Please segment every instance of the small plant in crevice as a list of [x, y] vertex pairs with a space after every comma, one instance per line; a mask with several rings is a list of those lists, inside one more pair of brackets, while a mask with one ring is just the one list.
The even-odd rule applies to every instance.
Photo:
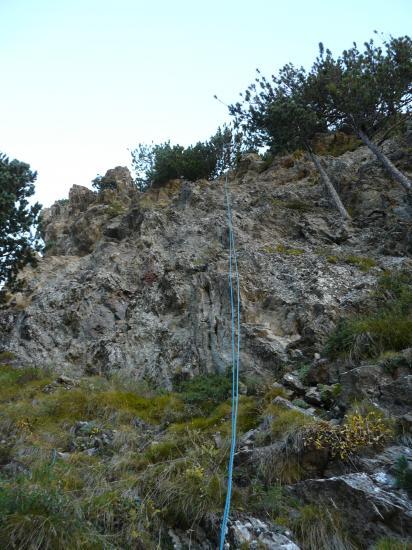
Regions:
[[395, 470], [395, 476], [396, 486], [401, 489], [404, 489], [408, 493], [409, 497], [412, 497], [412, 469], [409, 465], [408, 461], [406, 457], [402, 455], [398, 459], [396, 463]]

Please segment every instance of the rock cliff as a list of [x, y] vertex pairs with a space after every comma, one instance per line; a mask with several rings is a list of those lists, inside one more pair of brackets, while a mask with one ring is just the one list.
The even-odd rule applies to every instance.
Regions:
[[[222, 180], [192, 183], [175, 180], [162, 189], [141, 194], [132, 186], [127, 168], [111, 171], [119, 182], [118, 188], [98, 194], [77, 185], [71, 189], [68, 201], [60, 201], [44, 211], [42, 224], [47, 251], [36, 269], [22, 273], [23, 290], [3, 309], [1, 345], [25, 364], [55, 366], [62, 370], [104, 372], [124, 368], [136, 377], [147, 377], [170, 388], [172, 376], [181, 372], [191, 375], [225, 370], [229, 363], [227, 232]], [[368, 296], [382, 270], [409, 265], [408, 255], [411, 251], [411, 209], [403, 192], [386, 175], [364, 147], [337, 157], [324, 157], [324, 161], [353, 217], [353, 224], [343, 223], [329, 201], [314, 169], [305, 158], [280, 157], [265, 171], [262, 162], [250, 156], [244, 159], [237, 173], [231, 174], [229, 183], [240, 262], [242, 310], [242, 370], [246, 373], [272, 373], [286, 361], [311, 358], [321, 349], [338, 316], [355, 309]], [[403, 154], [393, 143], [386, 144], [394, 149], [394, 156]]]
[[[363, 312], [373, 298], [379, 280], [384, 273], [407, 273], [412, 267], [412, 208], [410, 198], [384, 171], [364, 146], [337, 156], [323, 155], [322, 160], [353, 220], [344, 222], [332, 206], [312, 163], [302, 154], [277, 157], [269, 165], [254, 154], [246, 155], [228, 178], [239, 257], [241, 296], [241, 370], [243, 378], [262, 380], [275, 387], [273, 409], [259, 425], [242, 436], [237, 459], [238, 467], [254, 470], [259, 462], [264, 470], [268, 455], [278, 460], [292, 452], [284, 439], [281, 444], [267, 439], [267, 428], [282, 409], [312, 420], [321, 411], [321, 420], [336, 426], [354, 398], [369, 399], [404, 430], [404, 436], [380, 455], [366, 456], [353, 467], [344, 467], [322, 453], [298, 451], [305, 475], [287, 478], [290, 494], [301, 499], [307, 506], [332, 503], [349, 517], [359, 535], [366, 520], [368, 529], [357, 537], [359, 548], [367, 548], [381, 536], [411, 537], [411, 507], [406, 493], [396, 493], [391, 477], [397, 456], [408, 455], [411, 387], [410, 350], [401, 350], [399, 365], [389, 373], [382, 361], [354, 357], [345, 360], [325, 354], [325, 345], [340, 319]], [[230, 329], [228, 279], [228, 239], [223, 180], [190, 182], [175, 179], [162, 188], [140, 193], [134, 186], [128, 170], [119, 166], [106, 175], [117, 187], [99, 193], [74, 185], [68, 197], [42, 212], [42, 229], [47, 250], [35, 268], [26, 268], [20, 275], [21, 290], [8, 296], [0, 312], [0, 351], [12, 353], [14, 365], [52, 368], [63, 375], [75, 378], [116, 373], [170, 391], [179, 383], [200, 374], [225, 373], [230, 364]], [[230, 526], [231, 547], [298, 548], [285, 533], [276, 531], [261, 519], [241, 515]], [[412, 170], [410, 147], [400, 140], [389, 140], [383, 145], [389, 157], [405, 171]], [[169, 532], [175, 548], [185, 548], [187, 533]], [[212, 548], [214, 543], [199, 543], [192, 548]]]

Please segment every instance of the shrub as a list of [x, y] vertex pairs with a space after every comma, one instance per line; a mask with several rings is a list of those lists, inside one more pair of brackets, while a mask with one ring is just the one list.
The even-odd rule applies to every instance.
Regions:
[[271, 428], [271, 432], [274, 438], [286, 437], [289, 433], [294, 432], [299, 428], [313, 423], [313, 419], [309, 416], [302, 413], [296, 410], [290, 409], [283, 409], [275, 407], [273, 410], [275, 415], [270, 427]]
[[172, 179], [183, 178], [192, 181], [204, 178], [209, 179], [218, 176], [236, 163], [242, 146], [240, 136], [233, 134], [231, 129], [225, 126], [217, 129], [217, 133], [208, 140], [186, 148], [180, 145], [171, 145], [169, 141], [161, 144], [139, 144], [135, 150], [131, 151], [133, 168], [135, 172], [137, 186], [143, 191], [151, 186], [158, 187], [163, 185]]
[[376, 544], [373, 546], [373, 550], [410, 550], [410, 545], [408, 542], [397, 539], [389, 538], [385, 537], [378, 540]]
[[293, 248], [289, 248], [285, 247], [282, 245], [278, 245], [276, 248], [277, 252], [282, 253], [288, 255], [300, 255], [304, 253], [304, 251], [303, 249]]
[[184, 402], [188, 404], [196, 407], [204, 411], [210, 412], [215, 406], [223, 402], [231, 395], [232, 383], [232, 378], [227, 374], [208, 374], [194, 377], [195, 378], [178, 383], [176, 388]]
[[342, 460], [345, 460], [355, 453], [367, 447], [380, 447], [392, 435], [392, 430], [381, 414], [376, 411], [370, 411], [364, 415], [357, 411], [346, 416], [344, 424], [339, 426], [335, 426], [325, 421], [309, 426], [305, 431], [304, 436], [305, 446], [319, 449], [326, 448], [330, 449], [332, 457], [337, 457]]
[[409, 466], [407, 458], [404, 456], [400, 456], [397, 461], [395, 471], [395, 478], [397, 487], [403, 489], [407, 492], [410, 497], [412, 497], [412, 470]]
[[258, 513], [262, 513], [274, 520], [280, 515], [283, 510], [285, 497], [284, 497], [281, 485], [277, 484], [272, 486], [266, 487], [260, 482], [256, 480], [251, 480], [250, 486], [248, 488], [247, 497], [247, 505], [249, 510], [255, 511]]
[[336, 264], [340, 261], [346, 263], [357, 266], [362, 272], [368, 272], [369, 270], [377, 265], [375, 259], [361, 256], [351, 255], [326, 255], [326, 261], [332, 264]]
[[92, 186], [99, 192], [109, 189], [113, 190], [117, 188], [117, 184], [115, 179], [116, 178], [98, 175], [92, 180]]

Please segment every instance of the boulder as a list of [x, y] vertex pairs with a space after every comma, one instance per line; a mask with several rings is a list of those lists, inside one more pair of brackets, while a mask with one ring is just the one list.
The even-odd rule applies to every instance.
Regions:
[[369, 548], [372, 543], [382, 537], [405, 537], [412, 536], [412, 503], [403, 492], [389, 488], [384, 474], [380, 473], [369, 475], [365, 473], [354, 473], [325, 479], [310, 479], [300, 482], [289, 488], [289, 493], [308, 503], [314, 504], [337, 510], [340, 514], [345, 525], [356, 537], [362, 548]]
[[305, 387], [301, 381], [298, 376], [291, 373], [287, 373], [283, 376], [282, 381], [283, 385], [293, 390], [295, 393], [300, 394], [304, 394], [305, 392]]

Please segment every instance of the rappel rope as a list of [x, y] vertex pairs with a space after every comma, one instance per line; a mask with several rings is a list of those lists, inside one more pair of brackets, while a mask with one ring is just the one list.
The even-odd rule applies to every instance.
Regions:
[[[220, 550], [224, 550], [226, 532], [230, 509], [231, 500], [234, 456], [236, 447], [237, 429], [238, 404], [239, 400], [239, 371], [241, 334], [240, 327], [240, 291], [238, 265], [234, 233], [233, 231], [232, 216], [226, 175], [224, 184], [228, 222], [229, 244], [229, 287], [231, 314], [231, 338], [232, 366], [231, 429], [231, 442], [228, 469], [228, 474], [227, 491], [224, 512], [222, 520], [220, 536]], [[236, 292], [236, 301], [233, 280], [235, 278]], [[233, 269], [235, 273], [235, 277], [233, 277]], [[234, 337], [237, 331], [237, 339]]]

